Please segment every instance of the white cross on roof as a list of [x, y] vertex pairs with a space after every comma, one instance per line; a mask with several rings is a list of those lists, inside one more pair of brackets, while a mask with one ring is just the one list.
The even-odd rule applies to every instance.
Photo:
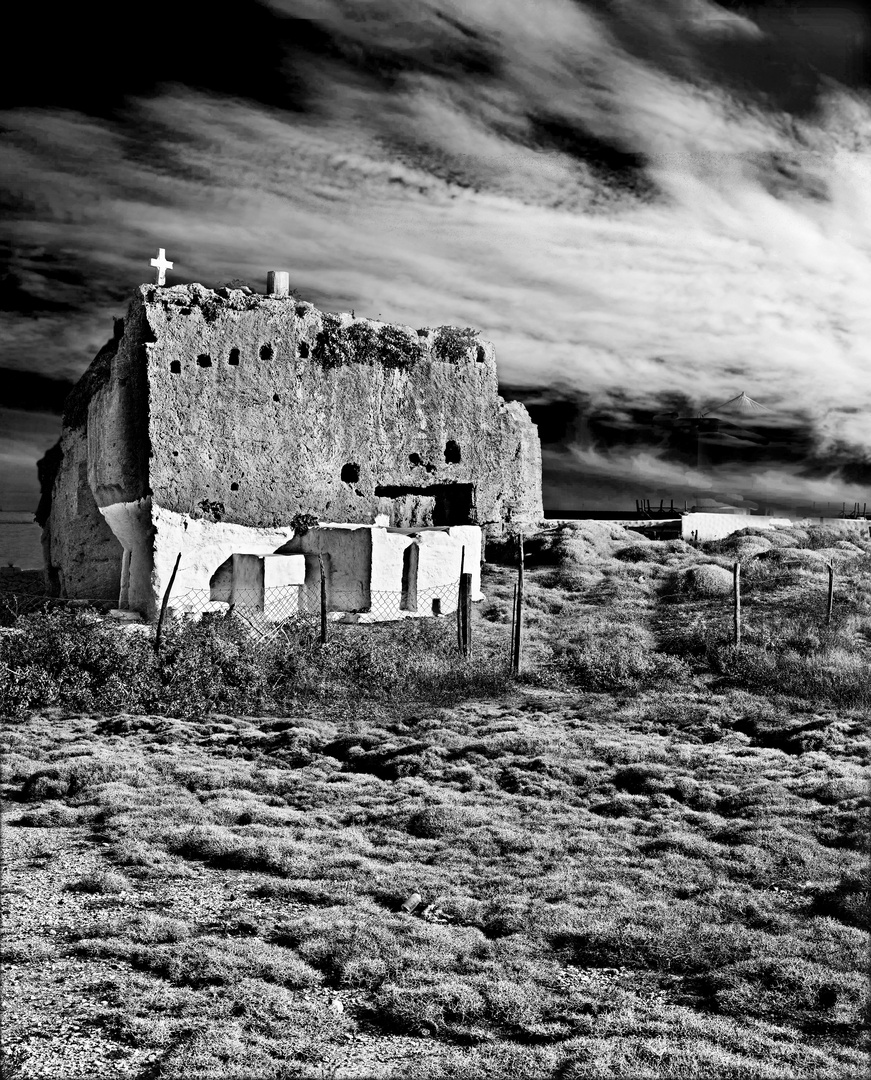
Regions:
[[165, 285], [165, 270], [173, 268], [173, 262], [166, 260], [164, 248], [160, 248], [158, 257], [151, 260], [151, 266], [156, 267], [158, 272], [157, 285]]

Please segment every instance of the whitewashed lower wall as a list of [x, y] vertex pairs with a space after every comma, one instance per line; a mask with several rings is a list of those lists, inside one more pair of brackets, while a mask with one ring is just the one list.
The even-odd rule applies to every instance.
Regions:
[[681, 517], [681, 537], [686, 540], [693, 539], [693, 534], [697, 532], [699, 541], [705, 541], [721, 539], [745, 528], [763, 529], [775, 527], [788, 527], [794, 523], [790, 519], [740, 514], [690, 513]]

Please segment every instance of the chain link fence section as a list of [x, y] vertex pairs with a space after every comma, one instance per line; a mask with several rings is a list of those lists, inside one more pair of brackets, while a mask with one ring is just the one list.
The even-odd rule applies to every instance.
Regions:
[[[315, 634], [320, 632], [322, 599], [320, 584], [288, 585], [249, 591], [236, 590], [231, 601], [213, 600], [209, 589], [191, 590], [169, 597], [167, 616], [171, 619], [199, 619], [206, 615], [240, 619], [258, 641], [267, 643], [281, 636], [298, 636], [300, 632]], [[459, 580], [443, 585], [409, 591], [345, 589], [328, 585], [326, 592], [326, 618], [328, 623], [366, 624], [398, 621], [407, 618], [430, 617], [455, 613], [458, 604]]]

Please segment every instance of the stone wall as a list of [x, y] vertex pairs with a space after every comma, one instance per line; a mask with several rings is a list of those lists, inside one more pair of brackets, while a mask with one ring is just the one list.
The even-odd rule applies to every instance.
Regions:
[[298, 513], [312, 513], [321, 520], [372, 523], [378, 513], [387, 513], [393, 526], [478, 523], [499, 529], [504, 521], [541, 515], [540, 449], [536, 430], [522, 405], [505, 403], [498, 395], [494, 348], [476, 336], [448, 331], [421, 331], [324, 313], [294, 299], [252, 296], [226, 289], [223, 296], [199, 286], [157, 289], [143, 286], [131, 309], [132, 322], [140, 322], [147, 361], [151, 494], [157, 504], [174, 511], [260, 527], [285, 523]]

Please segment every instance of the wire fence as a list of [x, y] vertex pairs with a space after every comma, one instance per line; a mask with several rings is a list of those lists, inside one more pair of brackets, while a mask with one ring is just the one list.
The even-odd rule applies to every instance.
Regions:
[[289, 585], [259, 589], [234, 589], [230, 600], [216, 600], [209, 589], [188, 590], [170, 597], [167, 608], [168, 619], [198, 619], [205, 615], [223, 616], [240, 620], [258, 640], [266, 642], [280, 636], [296, 635], [303, 629], [323, 631], [322, 623], [366, 624], [398, 621], [406, 618], [444, 616], [456, 612], [459, 598], [459, 580], [444, 585], [404, 590], [373, 590], [357, 585], [344, 588], [328, 584], [322, 589], [320, 583]]

